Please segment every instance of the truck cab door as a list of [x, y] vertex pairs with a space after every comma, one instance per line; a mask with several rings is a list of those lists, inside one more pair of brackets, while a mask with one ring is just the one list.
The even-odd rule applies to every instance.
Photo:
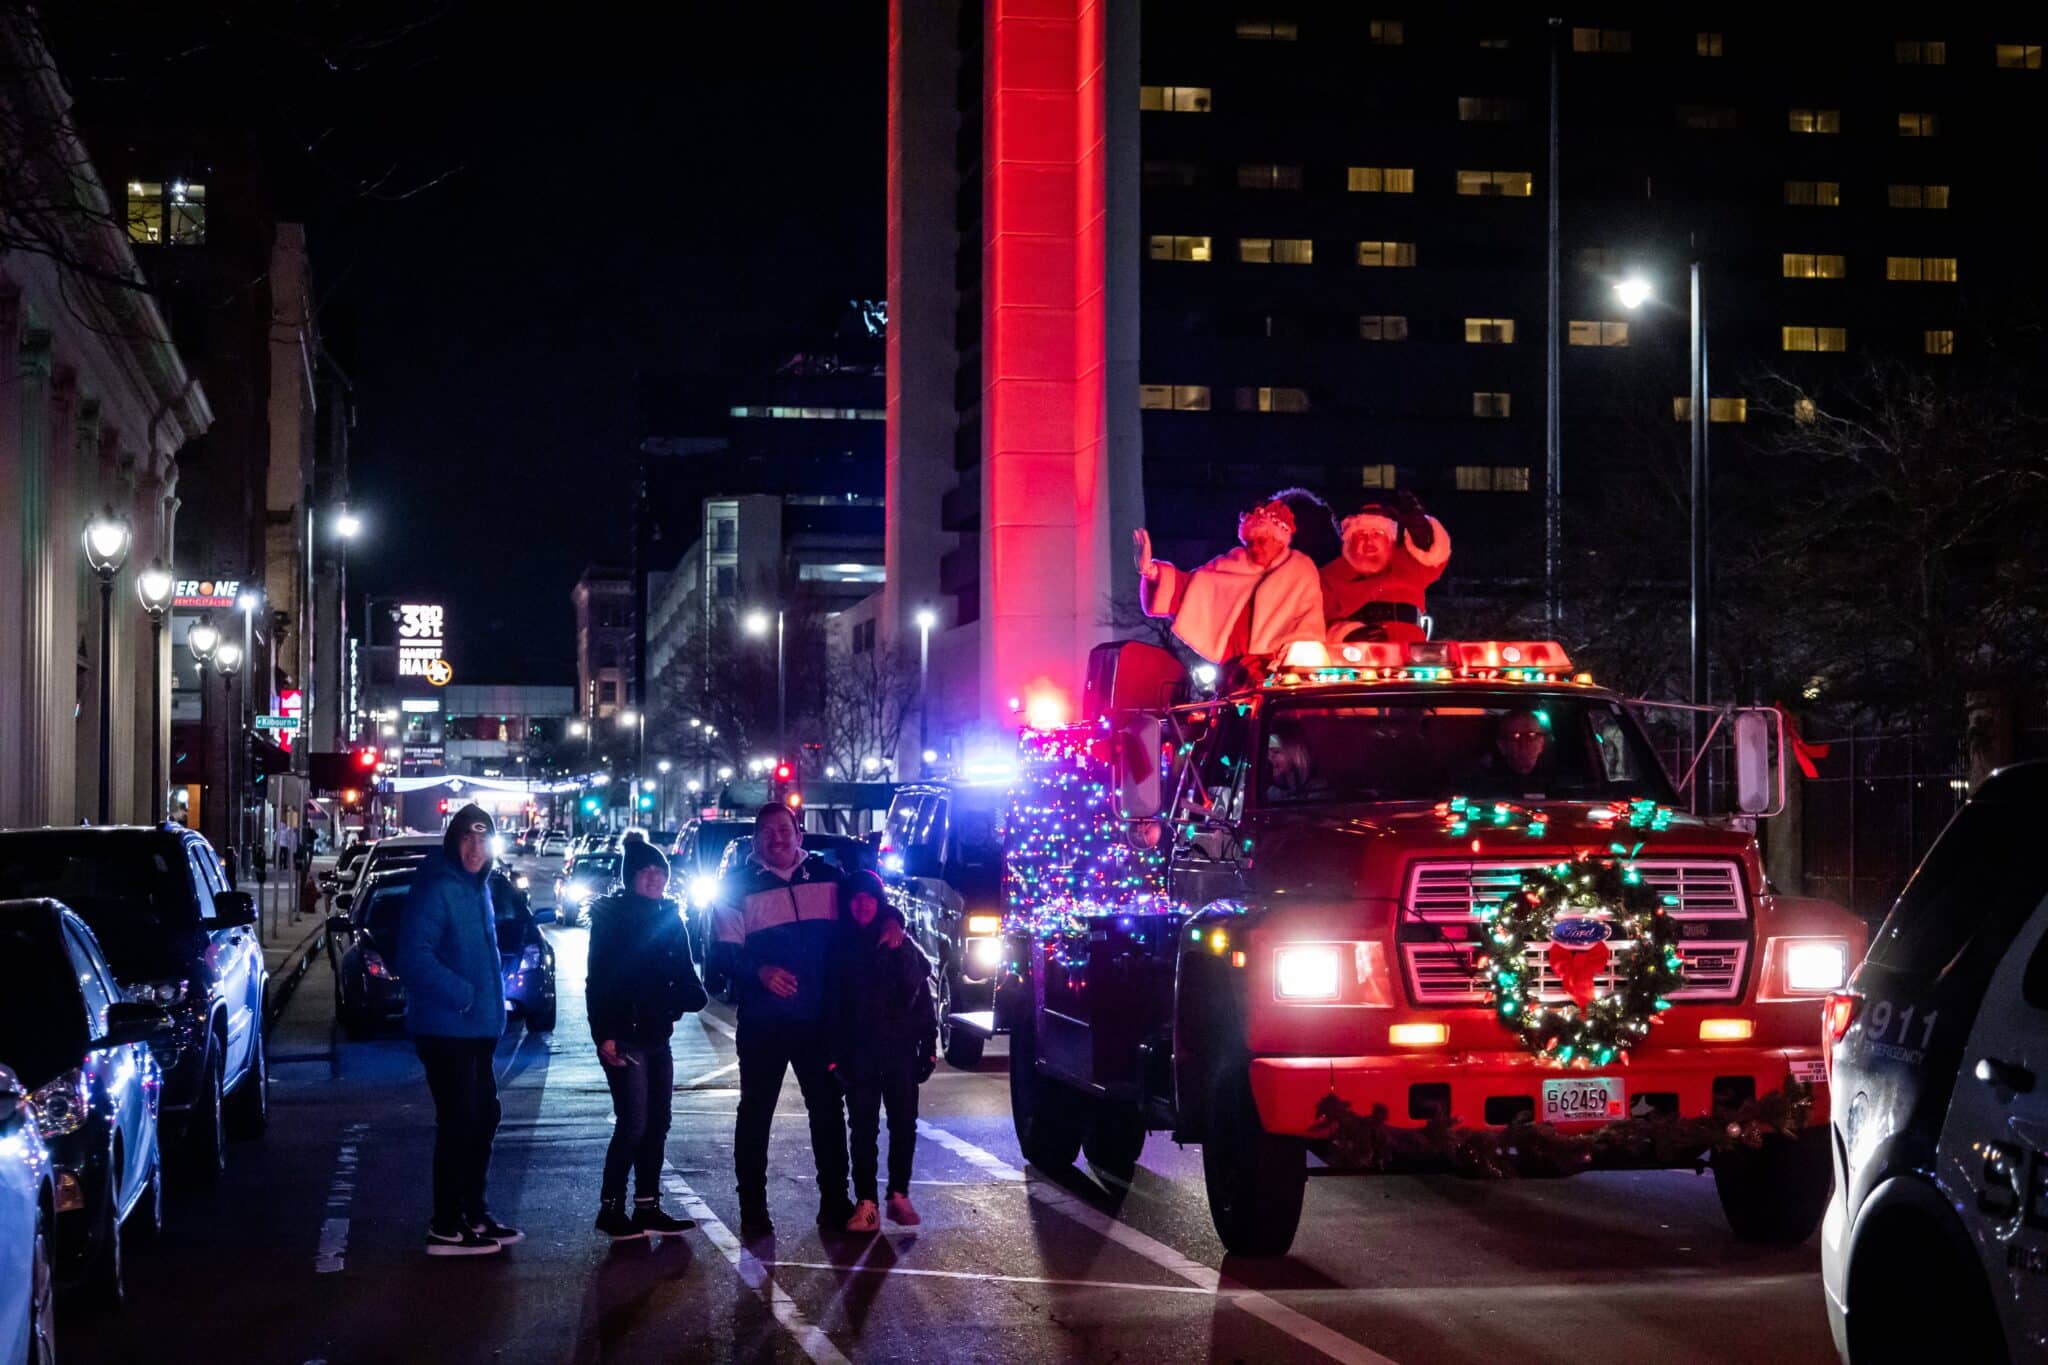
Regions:
[[1245, 890], [1238, 834], [1252, 764], [1250, 744], [1255, 728], [1235, 704], [1221, 703], [1211, 709], [1196, 735], [1190, 761], [1182, 764], [1169, 817], [1169, 889], [1173, 898], [1183, 904], [1198, 906], [1241, 896]]
[[[1975, 1246], [2009, 1343], [2027, 1342], [2036, 1353], [2048, 1346], [2048, 900], [2038, 906], [1995, 970], [1969, 1037], [1938, 1146], [1941, 1183], [1952, 1192]], [[1879, 1042], [1911, 1051], [1934, 1031], [1932, 1020], [1900, 1019]]]

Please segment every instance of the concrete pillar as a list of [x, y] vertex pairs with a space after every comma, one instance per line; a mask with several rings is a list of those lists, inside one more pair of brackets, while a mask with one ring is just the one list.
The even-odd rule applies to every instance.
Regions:
[[50, 627], [52, 583], [50, 508], [53, 356], [51, 334], [42, 328], [29, 328], [22, 337], [17, 384], [19, 408], [18, 487], [19, 543], [15, 558], [20, 614], [15, 634], [22, 695], [12, 747], [21, 782], [19, 823], [31, 825], [74, 819], [69, 806], [52, 808], [51, 741], [47, 726], [57, 698], [73, 699], [77, 642], [53, 640]]
[[[23, 532], [26, 518], [20, 450], [22, 416], [20, 383], [0, 381], [0, 580], [17, 576], [26, 566]], [[0, 749], [20, 755], [29, 736], [24, 689], [23, 622], [25, 595], [13, 590], [0, 592]], [[0, 359], [18, 377], [22, 350], [23, 310], [17, 291], [0, 289]], [[0, 761], [0, 828], [25, 824], [26, 771], [23, 764]]]

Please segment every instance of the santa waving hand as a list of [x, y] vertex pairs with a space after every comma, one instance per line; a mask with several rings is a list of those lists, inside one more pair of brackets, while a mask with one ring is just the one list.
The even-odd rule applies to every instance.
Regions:
[[1217, 665], [1276, 653], [1291, 641], [1324, 637], [1322, 591], [1313, 560], [1291, 546], [1297, 524], [1288, 503], [1274, 498], [1241, 513], [1238, 529], [1240, 546], [1189, 572], [1152, 557], [1148, 531], [1138, 530], [1134, 536], [1143, 608], [1149, 616], [1172, 619], [1172, 633], [1203, 659]]
[[1413, 494], [1402, 490], [1388, 503], [1371, 503], [1341, 522], [1343, 555], [1321, 568], [1323, 604], [1331, 644], [1350, 639], [1405, 642], [1425, 640], [1426, 589], [1440, 577], [1452, 551], [1450, 537], [1439, 521], [1427, 514]]

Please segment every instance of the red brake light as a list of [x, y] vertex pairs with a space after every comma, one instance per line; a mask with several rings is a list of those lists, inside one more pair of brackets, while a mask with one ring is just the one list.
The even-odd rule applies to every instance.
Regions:
[[1830, 1048], [1840, 1043], [1852, 1025], [1861, 1003], [1861, 996], [1854, 992], [1837, 992], [1829, 993], [1825, 1002], [1823, 1016], [1825, 1045]]

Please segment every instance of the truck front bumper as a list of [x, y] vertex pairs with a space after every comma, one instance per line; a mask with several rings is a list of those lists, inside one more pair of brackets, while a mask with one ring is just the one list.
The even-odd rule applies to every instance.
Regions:
[[[1829, 1110], [1818, 1047], [1718, 1046], [1643, 1050], [1627, 1065], [1588, 1070], [1552, 1068], [1519, 1051], [1320, 1057], [1256, 1057], [1250, 1063], [1251, 1088], [1263, 1128], [1272, 1134], [1323, 1137], [1329, 1132], [1317, 1109], [1332, 1094], [1363, 1117], [1382, 1107], [1392, 1125], [1422, 1128], [1438, 1113], [1468, 1127], [1501, 1127], [1519, 1115], [1538, 1116], [1545, 1080], [1596, 1076], [1621, 1078], [1632, 1114], [1661, 1113], [1688, 1118], [1709, 1116], [1747, 1100], [1772, 1095], [1792, 1079], [1812, 1083], [1813, 1102], [1805, 1121], [1810, 1126], [1827, 1123]], [[1601, 1126], [1592, 1123], [1567, 1125], [1578, 1131]]]

